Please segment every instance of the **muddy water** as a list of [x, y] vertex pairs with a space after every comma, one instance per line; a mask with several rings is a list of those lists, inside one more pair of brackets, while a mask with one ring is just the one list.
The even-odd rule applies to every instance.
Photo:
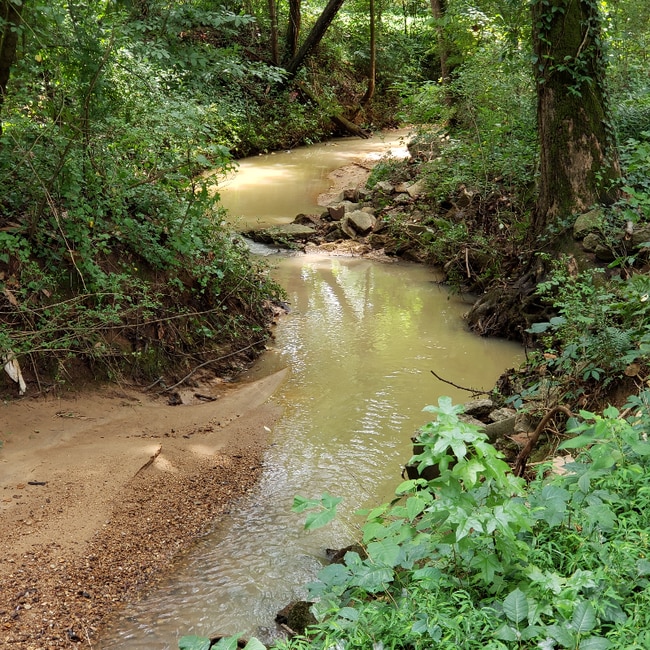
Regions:
[[235, 227], [242, 230], [290, 222], [299, 213], [311, 213], [323, 211], [317, 204], [317, 196], [328, 189], [328, 174], [334, 170], [349, 164], [363, 163], [360, 156], [367, 160], [380, 158], [389, 151], [395, 157], [404, 157], [407, 153], [404, 140], [408, 133], [406, 129], [377, 134], [367, 141], [356, 138], [341, 138], [294, 150], [263, 155], [240, 161], [237, 172], [227, 177], [213, 177], [215, 181], [214, 190], [220, 192], [222, 205], [230, 211]]
[[[436, 381], [430, 370], [460, 385], [488, 389], [503, 370], [521, 362], [520, 347], [504, 342], [477, 338], [465, 331], [461, 316], [467, 305], [440, 287], [430, 269], [404, 264], [385, 265], [358, 259], [300, 256], [275, 259], [274, 275], [286, 289], [293, 310], [277, 327], [274, 345], [251, 373], [255, 376], [288, 366], [289, 377], [273, 399], [283, 406], [284, 414], [271, 433], [272, 444], [266, 454], [262, 479], [255, 492], [220, 522], [149, 598], [131, 608], [104, 638], [103, 650], [176, 649], [178, 636], [244, 633], [268, 640], [277, 634], [273, 622], [276, 611], [290, 601], [305, 596], [304, 585], [314, 578], [324, 559], [324, 549], [342, 547], [354, 539], [360, 521], [354, 511], [390, 497], [411, 451], [410, 436], [428, 419], [421, 409], [446, 394], [461, 402], [468, 394]], [[302, 516], [290, 512], [294, 494], [317, 497], [326, 491], [344, 497], [339, 519], [327, 528], [309, 533], [302, 529]]]

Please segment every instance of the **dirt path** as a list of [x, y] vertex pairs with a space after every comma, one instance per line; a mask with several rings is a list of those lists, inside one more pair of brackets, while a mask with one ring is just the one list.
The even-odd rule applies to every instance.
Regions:
[[230, 385], [219, 383], [201, 387], [200, 393], [216, 396], [217, 401], [174, 406], [143, 393], [111, 389], [69, 398], [25, 399], [0, 405], [0, 566], [0, 647], [27, 650], [76, 647], [95, 648], [98, 633], [107, 616], [151, 586], [169, 569], [169, 563], [239, 498], [251, 490], [259, 475], [267, 435], [280, 411], [266, 401], [284, 379], [284, 371], [251, 383]]

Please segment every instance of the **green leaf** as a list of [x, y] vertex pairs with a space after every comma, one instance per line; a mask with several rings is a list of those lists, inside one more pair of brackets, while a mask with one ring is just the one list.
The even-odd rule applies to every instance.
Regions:
[[350, 607], [343, 607], [337, 611], [337, 615], [340, 617], [345, 618], [351, 621], [357, 621], [360, 615], [360, 611], [354, 608]]
[[386, 568], [373, 566], [365, 564], [362, 567], [355, 569], [355, 573], [352, 577], [351, 584], [358, 586], [372, 593], [385, 589], [388, 583], [392, 582], [393, 578], [393, 574], [392, 570]]
[[259, 640], [254, 637], [252, 637], [247, 643], [244, 650], [267, 650], [266, 646], [259, 641]]
[[596, 621], [596, 616], [594, 608], [590, 601], [583, 600], [577, 605], [574, 611], [571, 622], [572, 626], [581, 634], [591, 631], [595, 627]]
[[210, 639], [193, 635], [191, 636], [184, 636], [178, 640], [179, 650], [209, 650], [210, 646]]
[[585, 639], [581, 640], [580, 645], [580, 650], [607, 650], [612, 647], [612, 643], [608, 639], [601, 637], [592, 636]]
[[385, 566], [393, 567], [398, 564], [401, 553], [401, 547], [392, 539], [370, 542], [367, 546], [367, 551], [370, 558], [374, 561]]
[[216, 645], [212, 646], [213, 650], [237, 650], [237, 643], [239, 639], [238, 634], [234, 636], [221, 638]]
[[546, 631], [547, 633], [564, 648], [575, 648], [575, 636], [570, 630], [563, 626], [554, 624], [547, 626]]
[[529, 608], [526, 596], [521, 590], [516, 589], [505, 598], [503, 605], [504, 612], [509, 620], [517, 624], [524, 620], [528, 616]]
[[519, 640], [519, 634], [518, 630], [509, 625], [504, 623], [503, 625], [496, 630], [495, 635], [496, 638], [503, 641], [515, 642]]
[[411, 497], [407, 500], [406, 507], [407, 511], [407, 515], [410, 521], [413, 521], [426, 507], [428, 503], [425, 499], [418, 497]]

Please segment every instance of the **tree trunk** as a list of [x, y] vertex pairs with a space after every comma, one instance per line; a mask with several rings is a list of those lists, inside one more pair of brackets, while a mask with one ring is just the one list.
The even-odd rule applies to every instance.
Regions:
[[369, 10], [370, 32], [370, 54], [368, 87], [366, 92], [360, 103], [361, 107], [366, 106], [370, 101], [374, 95], [376, 82], [376, 36], [375, 13], [375, 0], [370, 0]]
[[[4, 103], [11, 69], [15, 58], [19, 34], [18, 28], [21, 20], [21, 14], [24, 4], [17, 5], [10, 0], [2, 0], [0, 3], [0, 17], [2, 21], [2, 29], [0, 45], [0, 111]], [[2, 134], [2, 123], [0, 119], [0, 134]]]
[[430, 0], [431, 9], [435, 22], [436, 38], [438, 47], [439, 59], [441, 71], [441, 83], [446, 86], [449, 84], [450, 76], [448, 63], [449, 55], [449, 49], [446, 38], [444, 29], [443, 20], [446, 10], [446, 0]]
[[290, 61], [295, 57], [298, 50], [298, 42], [301, 24], [301, 0], [289, 0], [289, 20], [287, 29], [285, 49], [285, 61]]
[[280, 62], [279, 59], [278, 24], [276, 0], [268, 0], [268, 5], [270, 24], [271, 48], [271, 60], [273, 65], [278, 66]]
[[329, 0], [326, 6], [298, 52], [285, 67], [288, 74], [287, 80], [293, 79], [308, 57], [319, 44], [344, 1], [345, 0]]
[[[553, 246], [555, 253], [563, 246], [569, 251], [574, 242], [561, 237], [561, 223], [575, 215], [587, 211], [595, 204], [612, 202], [618, 197], [614, 181], [621, 175], [604, 92], [605, 65], [601, 48], [601, 26], [598, 5], [592, 0], [535, 0], [532, 5], [533, 37], [538, 105], [538, 127], [540, 147], [540, 176], [537, 202], [533, 217], [531, 239], [537, 248]], [[500, 336], [521, 336], [543, 307], [536, 303], [535, 289], [548, 270], [542, 258], [533, 255], [514, 280], [496, 283], [473, 306], [467, 317], [471, 329], [479, 333]], [[540, 238], [550, 233], [554, 236]]]
[[620, 170], [604, 92], [604, 76], [605, 66], [601, 46], [601, 18], [597, 4], [590, 0], [535, 0], [532, 7], [534, 54], [538, 104], [538, 127], [540, 146], [540, 170], [539, 193], [533, 221], [533, 235], [539, 235], [557, 221], [588, 210], [595, 204], [614, 202], [617, 193], [612, 181], [620, 177]]

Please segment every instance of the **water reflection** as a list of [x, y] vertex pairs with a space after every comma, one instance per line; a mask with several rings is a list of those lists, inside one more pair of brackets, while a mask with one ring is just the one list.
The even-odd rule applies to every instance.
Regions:
[[[464, 393], [435, 381], [430, 369], [458, 384], [488, 388], [505, 368], [518, 363], [521, 349], [509, 343], [478, 338], [466, 332], [460, 315], [468, 306], [450, 296], [435, 283], [430, 270], [413, 265], [383, 265], [368, 261], [338, 258], [296, 257], [281, 260], [274, 274], [287, 291], [293, 310], [277, 327], [275, 349], [267, 353], [252, 373], [262, 374], [288, 365], [290, 376], [274, 398], [284, 407], [284, 414], [273, 431], [273, 444], [266, 454], [262, 481], [253, 495], [222, 521], [151, 597], [133, 607], [104, 641], [103, 649], [155, 650], [174, 647], [182, 634], [242, 633], [271, 638], [275, 612], [287, 602], [304, 596], [304, 584], [314, 577], [323, 561], [325, 547], [340, 547], [354, 539], [358, 524], [354, 511], [392, 496], [402, 465], [410, 455], [410, 435], [427, 420], [421, 409], [446, 393], [458, 401], [467, 398]], [[345, 497], [340, 518], [329, 528], [306, 534], [302, 528], [302, 516], [290, 513], [294, 494], [316, 497], [325, 491]]]

